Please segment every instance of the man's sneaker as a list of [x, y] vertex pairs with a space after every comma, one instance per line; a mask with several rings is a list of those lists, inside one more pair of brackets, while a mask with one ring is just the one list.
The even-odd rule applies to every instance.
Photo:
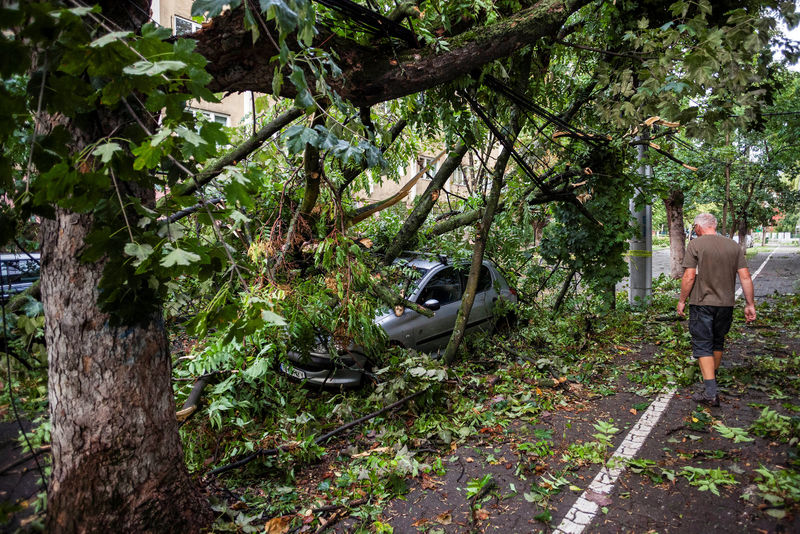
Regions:
[[719, 407], [720, 405], [718, 394], [711, 398], [707, 397], [704, 392], [697, 392], [692, 395], [691, 399], [699, 404], [701, 404], [712, 407]]

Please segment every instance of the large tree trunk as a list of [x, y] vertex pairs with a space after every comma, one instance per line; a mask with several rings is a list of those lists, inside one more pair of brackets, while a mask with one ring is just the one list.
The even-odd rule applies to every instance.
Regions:
[[[58, 208], [54, 220], [42, 221], [42, 297], [46, 319], [45, 334], [48, 350], [48, 384], [53, 470], [48, 490], [47, 526], [50, 533], [95, 532], [198, 532], [211, 524], [211, 510], [185, 467], [178, 431], [171, 379], [171, 364], [164, 322], [160, 312], [138, 318], [137, 324], [112, 326], [113, 321], [97, 307], [98, 286], [106, 260], [88, 264], [78, 259], [93, 223], [92, 214], [77, 214]], [[72, 134], [74, 154], [124, 127], [130, 116], [99, 109], [92, 119], [73, 124], [63, 115], [45, 116], [42, 125], [64, 125]], [[138, 10], [122, 8], [115, 2], [103, 2], [103, 14], [120, 27], [135, 30], [145, 19], [137, 20], [132, 14], [149, 12], [149, 1], [138, 0]], [[121, 188], [141, 199], [143, 205], [153, 205], [155, 193], [132, 184], [120, 183]]]
[[43, 221], [42, 294], [45, 308], [49, 369], [49, 395], [53, 460], [53, 473], [48, 492], [48, 531], [53, 532], [193, 532], [208, 524], [210, 519], [208, 507], [186, 470], [178, 434], [171, 380], [171, 364], [163, 321], [160, 316], [150, 317], [143, 326], [110, 326], [108, 319], [95, 305], [102, 264], [84, 264], [77, 259], [91, 224], [91, 216], [74, 214], [60, 210], [55, 221]]
[[[571, 14], [590, 2], [586, 0], [540, 0], [499, 21], [488, 28], [477, 28], [449, 38], [449, 50], [435, 54], [427, 48], [384, 47], [383, 53], [377, 49], [338, 35], [323, 27], [318, 27], [319, 32], [314, 39], [314, 46], [337, 52], [337, 64], [343, 73], [338, 78], [330, 77], [326, 80], [339, 95], [357, 106], [366, 106], [412, 94], [455, 80], [497, 59], [507, 57], [540, 39], [555, 36]], [[209, 87], [213, 91], [269, 91], [276, 71], [278, 50], [274, 48], [272, 39], [262, 38], [253, 43], [251, 31], [244, 24], [244, 8], [240, 6], [227, 13], [214, 18], [212, 24], [195, 34], [198, 41], [197, 51], [210, 61], [206, 68], [214, 78]], [[296, 89], [292, 83], [283, 83], [280, 96], [291, 98], [296, 97]], [[306, 76], [311, 87], [315, 85], [314, 73], [306, 68]], [[288, 47], [296, 47], [294, 36], [285, 39]]]
[[667, 216], [670, 247], [670, 276], [675, 279], [680, 279], [683, 274], [683, 269], [682, 264], [685, 254], [686, 239], [684, 227], [683, 214], [684, 194], [679, 188], [671, 189], [667, 197], [663, 199]]
[[747, 248], [747, 241], [748, 225], [748, 221], [746, 216], [741, 216], [738, 222], [738, 231], [739, 245], [746, 254]]

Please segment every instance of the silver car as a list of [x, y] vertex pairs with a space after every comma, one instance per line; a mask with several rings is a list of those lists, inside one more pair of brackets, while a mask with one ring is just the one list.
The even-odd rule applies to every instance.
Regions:
[[39, 279], [40, 263], [40, 253], [31, 253], [29, 254], [0, 254], [0, 299], [5, 300], [16, 294], [25, 290], [31, 286], [35, 281]]
[[[413, 275], [407, 279], [400, 290], [409, 300], [434, 311], [433, 317], [427, 317], [408, 308], [381, 311], [374, 321], [385, 331], [390, 345], [415, 349], [436, 355], [449, 341], [461, 303], [469, 269], [468, 265], [455, 266], [443, 257], [436, 259], [419, 257], [400, 261]], [[288, 375], [311, 384], [330, 387], [355, 387], [361, 384], [365, 372], [372, 366], [362, 347], [352, 346], [333, 355], [326, 340], [319, 338], [316, 346], [307, 353], [289, 351], [287, 355], [288, 362], [280, 365], [281, 370]], [[475, 298], [467, 327], [467, 333], [479, 330], [492, 330], [495, 324], [494, 309], [496, 303], [501, 299], [513, 304], [517, 303], [516, 291], [511, 287], [491, 262], [483, 261]]]

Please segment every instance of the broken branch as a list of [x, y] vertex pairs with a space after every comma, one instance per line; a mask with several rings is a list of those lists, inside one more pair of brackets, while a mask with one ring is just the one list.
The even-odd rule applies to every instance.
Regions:
[[[403, 398], [385, 407], [337, 428], [313, 440], [315, 444], [320, 444], [335, 436], [378, 416], [390, 411], [406, 403], [427, 391], [426, 388]], [[291, 449], [295, 447], [295, 444], [287, 444], [271, 449], [259, 449], [242, 459], [224, 466], [215, 469], [209, 472], [208, 476], [215, 476], [237, 468], [241, 467], [262, 456], [273, 456]]]

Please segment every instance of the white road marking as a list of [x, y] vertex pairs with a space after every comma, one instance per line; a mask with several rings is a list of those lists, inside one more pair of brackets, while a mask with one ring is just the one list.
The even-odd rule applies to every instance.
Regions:
[[[648, 408], [637, 423], [630, 431], [611, 458], [595, 477], [587, 489], [580, 496], [553, 532], [555, 534], [581, 534], [599, 512], [600, 505], [590, 499], [597, 494], [607, 496], [612, 492], [617, 480], [624, 470], [628, 460], [634, 458], [655, 426], [676, 392], [675, 389], [665, 388]], [[755, 280], [777, 249], [776, 247], [768, 256], [751, 277]], [[740, 297], [742, 293], [741, 287], [736, 293], [736, 298]]]
[[[768, 256], [751, 277], [754, 280], [760, 273], [764, 267], [778, 249], [779, 248], [774, 248]], [[742, 294], [742, 289], [741, 287], [736, 291], [735, 298], [738, 299]]]
[[607, 464], [615, 467], [608, 467], [604, 466], [568, 512], [557, 528], [553, 532], [557, 534], [580, 534], [591, 522], [601, 506], [590, 499], [595, 494], [608, 495], [613, 491], [615, 483], [624, 470], [628, 460], [635, 456], [662, 415], [677, 390], [665, 388], [651, 404], [636, 424], [629, 432]]

